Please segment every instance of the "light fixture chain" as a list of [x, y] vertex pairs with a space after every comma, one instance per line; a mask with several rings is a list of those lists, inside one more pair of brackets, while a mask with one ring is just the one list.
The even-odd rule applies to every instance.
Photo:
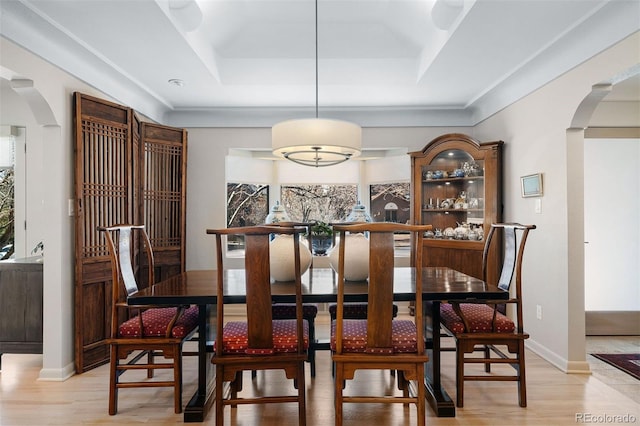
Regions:
[[316, 0], [315, 3], [315, 81], [316, 85], [315, 90], [316, 90], [315, 97], [315, 114], [316, 120], [318, 117], [318, 90], [319, 92], [318, 85], [318, 0]]

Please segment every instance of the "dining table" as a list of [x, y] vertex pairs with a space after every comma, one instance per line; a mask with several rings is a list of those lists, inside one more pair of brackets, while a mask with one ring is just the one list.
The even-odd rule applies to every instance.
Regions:
[[[158, 306], [197, 305], [199, 309], [199, 327], [197, 337], [198, 371], [197, 388], [184, 409], [184, 422], [203, 422], [214, 403], [215, 382], [214, 369], [210, 362], [213, 350], [216, 296], [217, 274], [215, 270], [190, 270], [161, 281], [128, 297], [129, 305], [153, 305]], [[424, 267], [422, 272], [423, 290], [424, 309], [425, 335], [430, 361], [426, 364], [424, 382], [428, 402], [438, 417], [455, 417], [455, 404], [441, 383], [440, 304], [450, 300], [500, 300], [509, 298], [508, 293], [493, 285], [448, 267]], [[324, 303], [337, 302], [337, 274], [330, 268], [310, 268], [302, 277], [303, 303]], [[415, 267], [394, 267], [394, 300], [412, 302], [415, 298]], [[229, 269], [224, 272], [224, 304], [241, 304], [245, 302], [244, 269]], [[345, 286], [345, 302], [367, 302], [368, 281], [348, 281]], [[273, 281], [271, 285], [272, 298], [274, 302], [295, 302], [294, 283]], [[319, 348], [329, 348], [328, 344], [320, 344]]]

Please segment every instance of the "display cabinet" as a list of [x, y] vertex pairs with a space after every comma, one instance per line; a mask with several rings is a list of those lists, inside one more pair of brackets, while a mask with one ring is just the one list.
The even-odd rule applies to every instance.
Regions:
[[[445, 134], [431, 141], [420, 151], [410, 153], [412, 170], [411, 187], [411, 221], [415, 224], [432, 224], [433, 231], [424, 236], [424, 266], [447, 266], [475, 277], [482, 278], [482, 258], [484, 246], [484, 236], [491, 224], [502, 220], [502, 141], [481, 143], [464, 134]], [[489, 282], [497, 282], [497, 270], [503, 253], [497, 247], [490, 254], [488, 276]]]

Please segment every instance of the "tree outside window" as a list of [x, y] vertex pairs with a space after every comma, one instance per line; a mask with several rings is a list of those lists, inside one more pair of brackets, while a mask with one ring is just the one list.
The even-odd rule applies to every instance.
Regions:
[[281, 188], [281, 202], [288, 214], [291, 220], [300, 222], [321, 221], [328, 223], [341, 221], [345, 219], [351, 211], [352, 207], [357, 203], [357, 185], [283, 185]]
[[15, 224], [14, 177], [15, 179], [15, 138], [12, 136], [0, 136], [0, 260], [8, 259], [14, 254]]
[[12, 167], [5, 169], [0, 169], [0, 260], [8, 259], [13, 255], [14, 251], [14, 171]]
[[[269, 196], [268, 185], [240, 183], [227, 183], [227, 227], [233, 227], [250, 226], [264, 224], [269, 210]], [[235, 236], [228, 239], [227, 246], [228, 251], [239, 250], [244, 250], [244, 241], [241, 237]]]

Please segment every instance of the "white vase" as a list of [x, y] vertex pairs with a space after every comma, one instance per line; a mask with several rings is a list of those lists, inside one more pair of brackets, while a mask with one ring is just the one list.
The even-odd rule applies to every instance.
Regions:
[[[345, 242], [345, 280], [350, 281], [362, 281], [367, 279], [369, 274], [369, 241], [364, 234], [347, 234]], [[338, 268], [339, 244], [336, 244], [329, 253], [329, 262], [331, 267], [337, 272]]]
[[[270, 265], [271, 277], [277, 281], [293, 281], [295, 278], [295, 271], [293, 251], [293, 235], [277, 235], [270, 243]], [[305, 273], [310, 267], [312, 260], [312, 255], [307, 245], [301, 242], [299, 246], [300, 256], [300, 264], [301, 274]]]
[[279, 201], [276, 201], [276, 204], [272, 207], [271, 211], [266, 218], [265, 223], [268, 224], [275, 224], [281, 222], [289, 222], [290, 220], [289, 216], [284, 208], [284, 206], [280, 205]]
[[347, 217], [345, 221], [348, 222], [372, 222], [371, 217], [367, 211], [366, 207], [359, 202], [355, 205], [354, 205], [351, 212]]

